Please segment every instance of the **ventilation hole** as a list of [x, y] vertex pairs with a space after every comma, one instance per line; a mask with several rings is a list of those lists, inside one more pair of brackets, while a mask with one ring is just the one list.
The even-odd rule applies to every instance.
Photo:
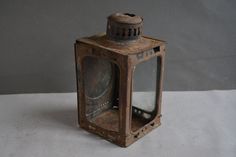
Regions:
[[122, 35], [124, 38], [125, 34], [125, 29], [123, 27], [122, 31]]
[[154, 126], [155, 123], [154, 122], [149, 125]]
[[140, 26], [138, 29], [138, 35], [140, 35]]
[[89, 129], [94, 130], [96, 130], [96, 128], [90, 125], [89, 124]]
[[113, 109], [118, 109], [118, 106], [113, 106]]
[[152, 118], [151, 117], [151, 115], [146, 113], [143, 113], [143, 117], [146, 119]]
[[154, 52], [159, 52], [160, 50], [160, 46], [158, 46], [154, 48]]
[[135, 15], [136, 14], [125, 13], [123, 14], [131, 17], [134, 17]]
[[136, 29], [134, 29], [134, 34], [132, 35], [136, 36]]
[[131, 36], [131, 29], [129, 29], [128, 32], [128, 36]]
[[138, 132], [135, 136], [134, 134], [134, 138], [138, 138], [139, 134]]

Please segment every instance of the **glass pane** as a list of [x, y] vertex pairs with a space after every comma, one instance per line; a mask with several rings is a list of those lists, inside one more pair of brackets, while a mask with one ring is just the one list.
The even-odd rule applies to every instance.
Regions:
[[92, 98], [92, 99], [100, 97], [108, 90], [109, 85], [112, 85], [112, 63], [111, 63], [108, 61], [103, 59], [99, 59], [92, 57], [87, 57], [84, 62], [84, 68], [85, 68], [84, 72], [85, 88], [85, 92], [86, 96]]
[[87, 119], [100, 127], [110, 130], [114, 131], [118, 131], [119, 122], [118, 113], [118, 85], [119, 74], [118, 67], [113, 63], [106, 59], [97, 58], [93, 57], [86, 57], [83, 61], [84, 84], [85, 95], [86, 107], [86, 115]]
[[147, 61], [141, 63], [136, 66], [134, 71], [133, 78], [133, 82], [132, 103], [132, 130], [134, 131], [138, 129], [150, 121], [155, 117], [157, 111], [156, 100], [156, 88], [159, 88], [159, 84], [156, 83], [159, 82], [160, 74], [160, 58], [155, 57]]

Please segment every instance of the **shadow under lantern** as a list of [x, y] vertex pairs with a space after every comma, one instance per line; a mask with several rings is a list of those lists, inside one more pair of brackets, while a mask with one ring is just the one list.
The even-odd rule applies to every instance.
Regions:
[[97, 35], [76, 40], [75, 50], [78, 102], [78, 118], [80, 127], [88, 131], [96, 134], [122, 147], [126, 147], [160, 125], [161, 111], [161, 102], [162, 86], [164, 63], [165, 45], [164, 41], [151, 38], [142, 35], [143, 19], [139, 16], [127, 13], [116, 13], [108, 16], [107, 29], [106, 34]]

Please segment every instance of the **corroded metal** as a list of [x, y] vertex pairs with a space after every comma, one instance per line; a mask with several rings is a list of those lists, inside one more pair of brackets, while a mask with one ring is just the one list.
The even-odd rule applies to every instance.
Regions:
[[[101, 34], [76, 40], [75, 46], [75, 50], [78, 102], [78, 118], [80, 127], [88, 131], [96, 134], [120, 146], [125, 147], [129, 145], [160, 125], [161, 111], [161, 99], [165, 50], [165, 42], [161, 40], [146, 37], [142, 35], [143, 18], [132, 14], [126, 14], [116, 13], [108, 17], [107, 34]], [[159, 62], [159, 69], [157, 81], [155, 109], [152, 111], [146, 111], [140, 108], [132, 106], [131, 102], [132, 98], [133, 84], [133, 75], [135, 67], [140, 63], [149, 60], [155, 56]], [[129, 29], [133, 29], [131, 35], [129, 35]]]
[[143, 19], [139, 16], [133, 15], [135, 14], [123, 13], [116, 13], [114, 14], [113, 14], [108, 17], [107, 26], [107, 37], [112, 40], [118, 41], [122, 41], [135, 40], [141, 37], [142, 33], [142, 31]]

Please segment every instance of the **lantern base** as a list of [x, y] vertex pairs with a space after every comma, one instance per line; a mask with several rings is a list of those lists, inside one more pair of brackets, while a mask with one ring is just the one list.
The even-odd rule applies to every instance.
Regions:
[[91, 122], [102, 128], [109, 128], [110, 131], [114, 131], [118, 132], [118, 128], [119, 126], [117, 125], [119, 120], [118, 110], [114, 109], [110, 109], [106, 111], [105, 111], [99, 115], [95, 117], [92, 120], [91, 118]]
[[[105, 111], [99, 115], [90, 120], [92, 121], [91, 122], [102, 128], [109, 128], [110, 131], [114, 131], [118, 132], [119, 130], [118, 125], [117, 125], [119, 122], [119, 110], [115, 109], [108, 109], [110, 110]], [[131, 129], [133, 130], [137, 130], [143, 127], [147, 122], [143, 120], [136, 116], [135, 115], [132, 119], [132, 124], [133, 124]]]

